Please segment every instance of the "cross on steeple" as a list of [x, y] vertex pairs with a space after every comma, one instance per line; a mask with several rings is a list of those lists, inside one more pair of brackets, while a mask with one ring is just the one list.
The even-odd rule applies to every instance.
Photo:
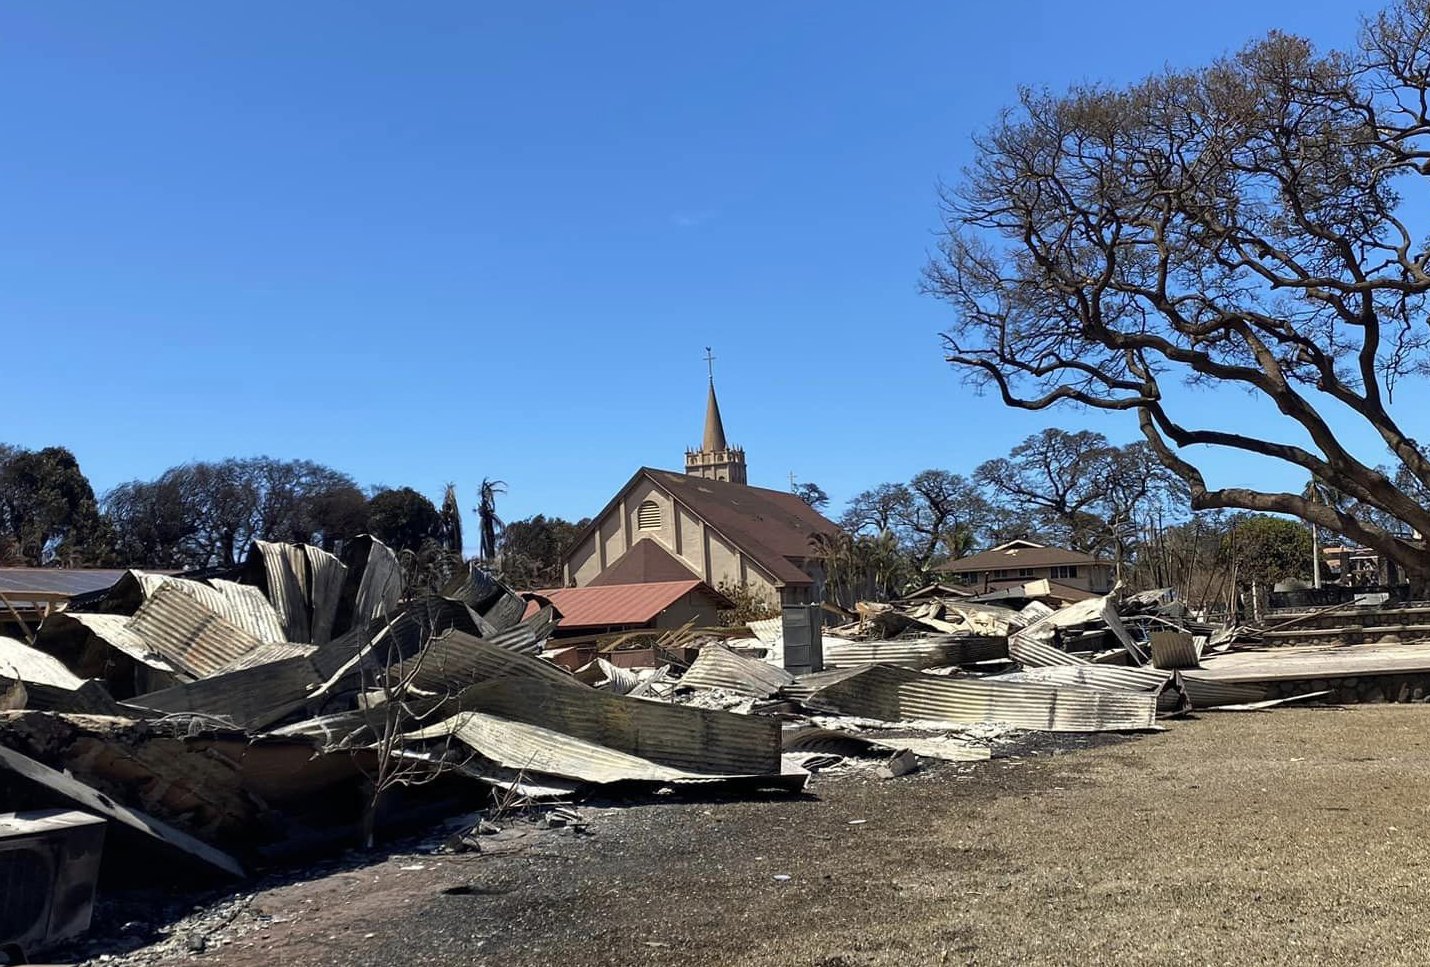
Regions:
[[713, 384], [713, 363], [716, 357], [713, 355], [711, 347], [707, 346], [706, 348], [705, 360], [707, 364], [710, 380]]

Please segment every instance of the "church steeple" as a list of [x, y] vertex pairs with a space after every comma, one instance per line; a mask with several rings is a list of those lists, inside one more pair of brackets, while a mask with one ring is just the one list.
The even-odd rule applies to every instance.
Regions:
[[744, 450], [728, 447], [713, 381], [713, 356], [710, 347], [706, 347], [706, 358], [709, 374], [707, 408], [701, 450], [686, 450], [686, 474], [743, 484], [747, 482]]
[[712, 375], [709, 385], [707, 408], [703, 439], [702, 452], [719, 452], [727, 449], [726, 439], [717, 400]]

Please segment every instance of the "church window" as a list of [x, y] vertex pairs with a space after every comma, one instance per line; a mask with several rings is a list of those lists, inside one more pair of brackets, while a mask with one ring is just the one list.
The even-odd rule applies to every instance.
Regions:
[[661, 513], [659, 505], [653, 500], [646, 500], [639, 505], [637, 512], [637, 525], [639, 530], [643, 531], [658, 530], [661, 526]]

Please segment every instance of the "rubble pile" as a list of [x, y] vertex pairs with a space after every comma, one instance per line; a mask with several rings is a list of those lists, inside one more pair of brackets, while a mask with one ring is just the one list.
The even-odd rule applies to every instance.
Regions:
[[824, 670], [796, 676], [782, 667], [783, 641], [778, 618], [719, 633], [679, 629], [652, 642], [645, 667], [598, 656], [574, 669], [553, 634], [561, 614], [537, 596], [519, 594], [475, 567], [436, 592], [404, 593], [397, 557], [379, 541], [350, 541], [339, 556], [308, 545], [256, 542], [244, 564], [220, 573], [172, 577], [131, 570], [112, 587], [47, 616], [29, 642], [0, 638], [0, 810], [20, 819], [55, 806], [103, 818], [116, 856], [162, 855], [207, 874], [240, 879], [258, 865], [369, 841], [382, 824], [421, 824], [494, 803], [569, 803], [596, 788], [665, 790], [692, 785], [753, 793], [802, 790], [814, 771], [836, 769], [895, 779], [927, 762], [989, 759], [1018, 732], [1080, 733], [1144, 731], [1192, 710], [1264, 708], [1290, 700], [1419, 701], [1430, 699], [1430, 642], [1260, 650], [1258, 629], [1221, 630], [1192, 619], [1168, 591], [1100, 596], [1055, 608], [1046, 600], [1005, 597], [998, 603], [938, 598], [858, 607], [859, 620], [829, 630], [823, 639]]

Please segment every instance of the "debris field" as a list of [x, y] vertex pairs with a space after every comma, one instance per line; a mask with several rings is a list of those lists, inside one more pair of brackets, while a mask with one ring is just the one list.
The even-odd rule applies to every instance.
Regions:
[[465, 815], [468, 826], [443, 840], [452, 850], [480, 851], [503, 817], [540, 816], [547, 826], [581, 827], [579, 804], [596, 798], [651, 802], [669, 794], [765, 799], [802, 793], [815, 772], [895, 780], [938, 762], [976, 763], [1003, 755], [1024, 734], [1150, 733], [1195, 710], [1269, 708], [1286, 702], [1424, 702], [1430, 683], [1430, 642], [1284, 644], [1287, 626], [1326, 618], [1327, 610], [1273, 618], [1266, 628], [1218, 628], [1196, 620], [1167, 591], [1096, 597], [1055, 609], [1042, 600], [984, 602], [943, 597], [859, 608], [858, 619], [825, 633], [822, 670], [796, 675], [785, 669], [779, 619], [723, 630], [683, 629], [625, 648], [615, 643], [572, 668], [572, 650], [547, 649], [561, 614], [537, 595], [521, 595], [476, 567], [458, 574], [440, 591], [404, 593], [398, 558], [380, 542], [365, 537], [332, 554], [308, 545], [256, 542], [242, 566], [180, 577], [131, 571], [105, 591], [75, 599], [19, 639], [0, 640], [0, 843], [65, 839], [53, 875], [29, 888], [48, 891], [69, 875], [67, 898], [0, 918], [0, 949], [15, 960], [75, 939], [88, 928], [96, 881], [103, 895], [157, 884], [179, 897], [196, 883], [236, 890], [256, 872], [316, 861], [385, 835], [434, 829]]

